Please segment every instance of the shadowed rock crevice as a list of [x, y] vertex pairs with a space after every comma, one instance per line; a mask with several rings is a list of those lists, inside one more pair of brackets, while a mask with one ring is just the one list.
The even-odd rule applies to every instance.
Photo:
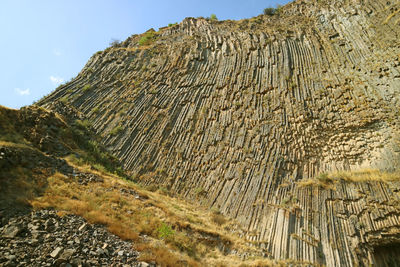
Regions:
[[374, 264], [376, 264], [376, 266], [383, 266], [381, 267], [391, 266], [395, 267], [400, 266], [400, 244], [396, 243], [388, 245], [374, 248], [374, 255], [373, 253]]

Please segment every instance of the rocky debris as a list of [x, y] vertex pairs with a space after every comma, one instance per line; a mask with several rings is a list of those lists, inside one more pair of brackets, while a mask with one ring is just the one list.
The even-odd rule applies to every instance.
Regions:
[[54, 111], [49, 112], [41, 108], [33, 106], [28, 106], [20, 109], [16, 114], [14, 124], [17, 132], [20, 134], [33, 145], [45, 153], [57, 156], [64, 156], [70, 153], [70, 149], [65, 146], [61, 139], [62, 137], [61, 133], [69, 126], [58, 117]]
[[125, 195], [129, 195], [133, 196], [137, 199], [143, 200], [149, 198], [146, 196], [140, 195], [139, 193], [132, 189], [128, 188], [120, 188], [119, 190], [121, 194]]
[[132, 249], [132, 243], [120, 239], [116, 236], [108, 232], [103, 226], [97, 225], [90, 225], [81, 217], [73, 215], [67, 215], [60, 217], [52, 210], [43, 210], [33, 212], [29, 214], [11, 219], [8, 224], [0, 228], [1, 237], [0, 240], [0, 266], [72, 266], [76, 267], [81, 266], [154, 266], [147, 263], [137, 261], [138, 252]]
[[77, 179], [79, 184], [84, 185], [88, 185], [88, 183], [103, 183], [104, 181], [105, 180], [101, 177], [95, 174], [91, 173], [79, 172], [81, 171], [74, 170], [73, 174], [71, 175]]
[[2, 236], [5, 238], [13, 238], [17, 236], [20, 233], [21, 229], [19, 226], [20, 225], [7, 225], [9, 226], [5, 227], [4, 231], [2, 232]]
[[83, 120], [84, 118], [84, 116], [77, 110], [73, 107], [61, 101], [56, 101], [51, 104], [51, 110], [55, 111], [56, 113], [60, 114], [67, 120], [71, 123], [77, 120]]
[[[295, 184], [300, 180], [317, 177], [324, 172], [370, 168], [394, 170], [400, 167], [400, 124], [398, 110], [400, 103], [399, 54], [400, 15], [397, 1], [376, 0], [328, 1], [297, 0], [282, 8], [278, 16], [261, 16], [247, 20], [214, 22], [203, 18], [187, 18], [178, 25], [162, 29], [151, 45], [140, 47], [140, 35], [130, 37], [117, 48], [112, 47], [92, 57], [78, 76], [43, 99], [40, 104], [49, 108], [61, 98], [70, 100], [70, 104], [89, 119], [97, 133], [102, 134], [102, 141], [123, 163], [125, 168], [141, 177], [144, 183], [159, 185], [190, 199], [196, 199], [234, 218], [248, 231], [247, 236], [251, 241], [265, 243], [268, 254], [275, 259], [288, 258], [333, 266], [369, 265], [374, 235], [383, 240], [398, 240], [386, 227], [397, 230], [399, 203], [383, 204], [393, 199], [398, 200], [398, 195], [387, 183], [340, 183], [338, 191], [312, 187], [302, 188]], [[361, 191], [362, 197], [345, 187]], [[367, 239], [363, 231], [372, 228]], [[90, 90], [81, 89], [90, 84]]]
[[64, 174], [73, 173], [73, 168], [63, 159], [58, 158], [52, 155], [47, 155], [36, 150], [28, 147], [18, 146], [0, 146], [0, 169], [4, 172], [12, 169], [18, 166], [23, 167], [27, 169], [46, 168], [50, 168], [54, 170], [54, 171], [58, 171]]

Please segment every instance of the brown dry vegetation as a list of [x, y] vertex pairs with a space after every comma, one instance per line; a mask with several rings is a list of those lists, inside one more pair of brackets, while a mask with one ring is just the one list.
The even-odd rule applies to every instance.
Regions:
[[[60, 173], [56, 173], [47, 179], [48, 185], [43, 195], [35, 198], [30, 202], [35, 209], [52, 208], [59, 210], [60, 214], [71, 213], [82, 216], [91, 223], [96, 223], [105, 225], [109, 231], [126, 240], [132, 240], [135, 249], [141, 252], [140, 260], [157, 262], [161, 266], [236, 266], [246, 263], [242, 266], [258, 266], [256, 258], [247, 262], [243, 262], [236, 256], [227, 256], [217, 248], [223, 244], [239, 250], [245, 250], [251, 252], [251, 248], [247, 247], [245, 240], [231, 234], [226, 230], [235, 222], [229, 221], [220, 214], [201, 207], [196, 207], [182, 200], [170, 197], [158, 192], [150, 192], [133, 183], [111, 174], [94, 170], [87, 166], [78, 166], [69, 161], [71, 165], [83, 172], [91, 172], [104, 178], [104, 183], [91, 183], [86, 186], [80, 184], [75, 180]], [[160, 238], [159, 231], [163, 224], [172, 228], [172, 234], [165, 238]], [[138, 194], [139, 198], [129, 194], [121, 193], [122, 188], [133, 190]], [[144, 234], [148, 238], [142, 238]]]
[[325, 173], [321, 174], [314, 178], [302, 180], [298, 182], [298, 185], [303, 187], [308, 186], [318, 186], [327, 189], [335, 189], [335, 183], [341, 180], [349, 182], [366, 182], [370, 181], [379, 182], [383, 182], [400, 181], [400, 171], [390, 172], [373, 169], [361, 169], [363, 170], [345, 171], [333, 172], [329, 173]]
[[[87, 131], [83, 121], [71, 128], [56, 115], [54, 122], [63, 127], [63, 138], [57, 138], [72, 154], [64, 158], [70, 166], [83, 173], [90, 173], [101, 177], [104, 182], [91, 182], [86, 185], [80, 184], [76, 178], [55, 171], [54, 158], [42, 152], [36, 144], [24, 138], [23, 134], [27, 128], [16, 119], [18, 111], [0, 107], [0, 146], [7, 150], [6, 159], [0, 167], [0, 204], [13, 211], [20, 207], [25, 209], [31, 206], [36, 209], [53, 208], [57, 210], [59, 217], [70, 213], [82, 216], [90, 223], [104, 225], [111, 232], [126, 240], [131, 240], [134, 248], [140, 252], [140, 260], [156, 262], [160, 266], [270, 266], [284, 262], [271, 261], [257, 256], [245, 261], [241, 260], [239, 256], [227, 254], [225, 249], [233, 249], [241, 253], [245, 252], [249, 255], [256, 255], [257, 249], [249, 245], [252, 243], [232, 233], [232, 230], [240, 230], [236, 222], [226, 218], [218, 212], [171, 197], [167, 189], [158, 187], [150, 191], [130, 181], [106, 171], [113, 168], [107, 168], [95, 160], [100, 157], [106, 164], [109, 156], [101, 149], [100, 144], [82, 138], [85, 134], [75, 134]], [[38, 107], [38, 116], [45, 117], [50, 113]], [[38, 128], [36, 134], [44, 129]]]
[[348, 171], [336, 172], [328, 174], [328, 176], [332, 179], [342, 179], [346, 181], [353, 182], [359, 182], [374, 181], [383, 182], [398, 181], [400, 177], [400, 173], [399, 171], [393, 172], [382, 171], [374, 169], [365, 169], [361, 170], [353, 171]]
[[[233, 234], [230, 230], [238, 227], [235, 222], [226, 218], [217, 211], [193, 205], [183, 200], [171, 197], [159, 190], [151, 192], [132, 182], [107, 172], [104, 168], [94, 168], [70, 156], [64, 157], [70, 165], [82, 172], [95, 174], [103, 178], [104, 182], [90, 183], [86, 185], [79, 184], [75, 178], [69, 177], [58, 172], [52, 174], [49, 169], [37, 169], [33, 171], [23, 167], [14, 168], [2, 176], [10, 178], [8, 183], [2, 182], [2, 192], [6, 191], [5, 198], [14, 199], [12, 203], [25, 206], [30, 203], [35, 209], [50, 208], [58, 209], [59, 217], [70, 213], [82, 216], [90, 223], [104, 225], [111, 232], [126, 240], [131, 240], [134, 248], [140, 252], [140, 261], [153, 261], [162, 266], [284, 266], [290, 261], [273, 261], [259, 257], [252, 257], [244, 262], [237, 256], [227, 254], [219, 249], [224, 246], [238, 251], [251, 253], [256, 251], [248, 241]], [[1, 142], [1, 146], [18, 147], [27, 151], [38, 151], [23, 145], [10, 142]], [[171, 234], [161, 237], [160, 232], [164, 224], [171, 229]], [[135, 190], [136, 195], [121, 193], [121, 189]]]

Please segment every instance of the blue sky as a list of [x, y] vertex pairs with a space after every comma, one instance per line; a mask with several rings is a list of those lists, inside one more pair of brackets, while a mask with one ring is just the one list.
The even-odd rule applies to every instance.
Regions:
[[141, 33], [151, 28], [157, 29], [171, 23], [180, 22], [186, 17], [210, 16], [215, 13], [220, 20], [249, 18], [261, 14], [264, 8], [288, 3], [288, 0], [205, 0], [201, 1], [189, 0], [78, 0], [1, 0], [0, 7], [0, 105], [15, 108], [31, 104], [56, 88], [59, 84], [67, 81], [78, 74], [93, 53], [108, 47], [111, 39], [124, 40], [131, 35]]

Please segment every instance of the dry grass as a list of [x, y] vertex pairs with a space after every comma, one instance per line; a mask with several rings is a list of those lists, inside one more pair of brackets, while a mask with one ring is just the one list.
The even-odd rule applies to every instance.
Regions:
[[227, 220], [221, 213], [217, 212], [213, 212], [212, 215], [212, 221], [218, 225], [224, 225], [227, 221]]
[[227, 267], [235, 266], [240, 267], [276, 267], [297, 266], [297, 267], [304, 266], [320, 266], [309, 262], [301, 262], [294, 260], [289, 259], [287, 260], [282, 260], [260, 259], [250, 259], [239, 263], [233, 257], [229, 257], [225, 256], [222, 260], [210, 260], [211, 265], [208, 266]]
[[327, 175], [333, 179], [342, 179], [346, 181], [355, 182], [377, 181], [382, 182], [399, 181], [400, 179], [400, 171], [393, 172], [379, 171], [381, 170], [371, 169], [363, 169], [365, 170], [335, 172]]
[[[21, 165], [13, 168], [6, 168], [0, 172], [0, 203], [14, 208], [21, 206], [25, 209], [30, 205], [36, 209], [51, 208], [57, 209], [60, 216], [72, 213], [83, 217], [90, 223], [104, 225], [111, 232], [126, 240], [133, 240], [137, 249], [142, 251], [141, 260], [154, 261], [162, 266], [237, 266], [243, 262], [238, 256], [225, 256], [219, 248], [230, 247], [238, 251], [250, 253], [257, 252], [256, 248], [248, 246], [247, 241], [232, 233], [229, 229], [238, 228], [234, 221], [227, 221], [223, 215], [200, 206], [191, 204], [177, 198], [170, 197], [166, 191], [159, 188], [154, 192], [150, 192], [131, 182], [109, 173], [100, 166], [87, 164], [87, 162], [75, 156], [70, 156], [65, 158], [68, 164], [81, 172], [94, 174], [100, 176], [104, 182], [91, 183], [87, 185], [79, 184], [75, 178], [64, 175], [58, 172], [54, 173], [54, 168], [50, 167]], [[42, 153], [31, 144], [20, 138], [14, 139], [7, 137], [3, 139], [0, 134], [0, 145], [11, 147], [20, 154]], [[0, 110], [0, 122], [4, 119], [0, 129], [7, 129], [1, 133], [15, 133], [17, 129], [10, 123], [10, 117], [14, 116], [15, 110]], [[67, 132], [62, 141], [75, 153], [83, 154], [71, 136]], [[132, 189], [135, 193], [129, 195], [128, 191]], [[254, 262], [259, 259], [253, 259], [249, 264]], [[42, 155], [45, 162], [46, 157]]]
[[363, 170], [348, 171], [344, 171], [328, 173], [321, 174], [315, 178], [303, 180], [297, 183], [300, 187], [310, 186], [318, 186], [322, 187], [326, 189], [334, 189], [335, 183], [341, 180], [349, 182], [367, 182], [372, 181], [379, 182], [383, 182], [400, 181], [400, 171], [390, 172], [373, 169], [361, 169]]
[[[32, 205], [35, 209], [52, 208], [57, 209], [60, 216], [71, 213], [84, 217], [90, 223], [104, 225], [111, 232], [126, 240], [134, 240], [135, 248], [141, 251], [141, 260], [156, 262], [160, 266], [238, 266], [244, 262], [237, 256], [227, 256], [219, 248], [226, 247], [251, 254], [258, 250], [254, 247], [249, 247], [247, 241], [232, 233], [229, 229], [237, 229], [238, 225], [234, 221], [226, 219], [222, 214], [197, 205], [192, 204], [180, 199], [171, 197], [159, 187], [154, 193], [144, 189], [130, 181], [109, 173], [103, 168], [97, 168], [74, 156], [67, 156], [67, 163], [82, 172], [95, 174], [101, 177], [104, 182], [92, 183], [85, 185], [79, 184], [75, 178], [66, 176], [58, 172], [53, 174], [53, 168], [36, 168], [30, 171], [22, 166], [0, 174], [1, 185], [0, 198], [8, 199], [13, 203], [21, 203], [25, 206]], [[42, 153], [28, 144], [11, 142], [2, 140], [0, 144], [4, 146], [15, 147], [22, 153]], [[255, 258], [246, 262], [247, 266], [253, 266], [259, 259]], [[70, 143], [75, 152], [79, 154], [79, 149]], [[127, 189], [136, 192], [133, 194], [125, 193]], [[166, 228], [169, 233], [160, 235]], [[148, 236], [144, 240], [143, 235]]]
[[31, 202], [32, 206], [37, 209], [53, 207], [57, 209], [79, 215], [85, 218], [91, 223], [103, 224], [107, 226], [108, 230], [126, 240], [138, 240], [139, 236], [134, 223], [131, 220], [131, 216], [126, 212], [130, 205], [133, 207], [142, 207], [138, 200], [123, 196], [115, 190], [107, 191], [103, 186], [96, 186], [91, 188], [88, 186], [83, 186], [73, 182], [71, 179], [59, 173], [57, 173], [48, 179], [49, 185], [44, 195], [36, 199]]
[[[191, 262], [190, 266], [196, 266], [197, 251], [201, 251], [200, 245], [196, 244], [196, 240], [187, 235], [184, 231], [189, 225], [183, 223], [181, 218], [177, 216], [164, 204], [157, 200], [158, 197], [164, 197], [156, 193], [152, 196], [148, 196], [138, 188], [133, 186], [131, 182], [122, 180], [99, 172], [91, 171], [103, 177], [105, 183], [93, 183], [87, 186], [81, 185], [61, 173], [57, 173], [48, 178], [48, 186], [44, 195], [29, 202], [37, 209], [48, 208], [55, 208], [64, 213], [72, 213], [82, 216], [90, 222], [105, 225], [109, 231], [126, 240], [134, 240], [137, 245], [143, 241], [139, 234], [149, 235], [155, 241], [159, 242], [159, 229], [163, 221], [167, 221], [175, 230], [171, 238], [163, 240], [163, 249], [155, 247], [150, 243], [143, 258], [150, 258], [163, 266], [184, 266], [187, 262]], [[138, 192], [143, 199], [138, 199], [133, 195], [123, 194], [118, 190], [123, 187], [132, 189]], [[79, 167], [83, 171], [88, 171], [88, 166]], [[171, 253], [169, 249], [176, 252]]]
[[[149, 192], [130, 181], [121, 179], [120, 177], [93, 169], [90, 165], [75, 165], [69, 158], [68, 163], [80, 171], [101, 176], [105, 182], [91, 183], [85, 186], [80, 184], [74, 178], [58, 173], [51, 174], [50, 170], [35, 171], [34, 175], [29, 171], [21, 167], [13, 169], [7, 177], [14, 177], [10, 186], [1, 188], [4, 196], [8, 198], [10, 194], [24, 202], [32, 205], [35, 209], [50, 208], [56, 208], [60, 217], [70, 213], [82, 216], [91, 223], [104, 225], [111, 232], [126, 240], [132, 240], [136, 250], [141, 251], [141, 260], [155, 262], [160, 266], [240, 266], [270, 266], [261, 258], [254, 258], [245, 262], [235, 255], [226, 255], [219, 249], [225, 246], [235, 250], [252, 254], [258, 250], [254, 247], [249, 247], [248, 242], [232, 233], [230, 229], [239, 228], [233, 220], [228, 220], [221, 214], [203, 207], [194, 205], [180, 199], [171, 197], [158, 192]], [[169, 233], [161, 237], [160, 232], [163, 226]], [[134, 190], [135, 194], [124, 193], [121, 189]]]
[[22, 143], [18, 143], [7, 141], [1, 141], [0, 139], [0, 146], [8, 147], [25, 148], [32, 149], [34, 148], [30, 147], [26, 144]]
[[[75, 180], [60, 173], [56, 173], [46, 179], [48, 184], [44, 193], [30, 201], [35, 209], [54, 208], [58, 210], [60, 215], [71, 213], [79, 215], [87, 219], [91, 223], [95, 223], [105, 225], [109, 231], [126, 240], [133, 240], [137, 250], [142, 251], [140, 259], [146, 261], [155, 261], [161, 266], [238, 266], [244, 262], [238, 256], [228, 256], [219, 250], [222, 244], [229, 246], [238, 251], [255, 252], [256, 248], [249, 248], [246, 240], [232, 234], [229, 229], [238, 226], [232, 221], [228, 221], [220, 214], [203, 207], [194, 206], [185, 201], [155, 192], [149, 192], [131, 182], [110, 174], [106, 174], [92, 169], [87, 165], [73, 166], [83, 172], [91, 172], [104, 178], [104, 183], [91, 183], [86, 186], [78, 184]], [[168, 225], [172, 231], [167, 237], [160, 238], [160, 229], [163, 225]], [[134, 190], [139, 196], [121, 193], [120, 188]], [[255, 258], [246, 262], [247, 266], [256, 266], [261, 259]], [[147, 235], [146, 242], [140, 235]]]
[[336, 181], [331, 179], [328, 174], [324, 173], [321, 174], [314, 178], [301, 180], [302, 181], [297, 182], [298, 186], [300, 187], [315, 186], [323, 188], [328, 190], [331, 189], [335, 189], [335, 183]]
[[160, 266], [166, 267], [185, 266], [190, 266], [197, 267], [202, 265], [196, 261], [189, 258], [183, 259], [175, 254], [172, 253], [161, 244], [155, 245], [156, 246], [151, 246], [147, 244], [142, 244], [134, 247], [141, 253], [139, 260], [147, 262], [156, 262]]

